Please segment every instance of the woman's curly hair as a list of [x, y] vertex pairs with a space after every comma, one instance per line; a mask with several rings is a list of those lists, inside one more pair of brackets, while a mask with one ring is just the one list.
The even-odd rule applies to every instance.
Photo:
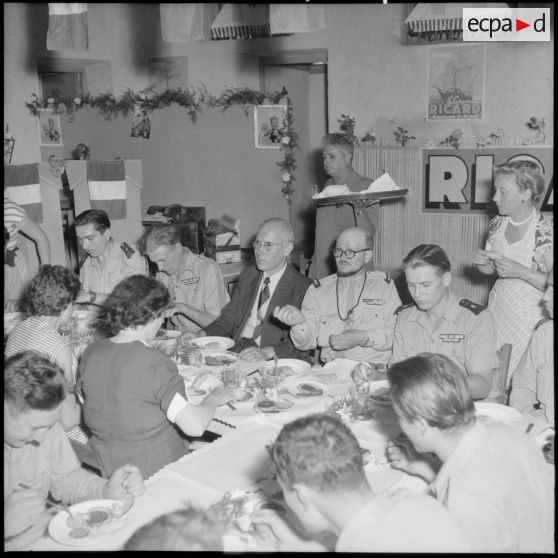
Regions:
[[100, 333], [106, 336], [115, 336], [119, 331], [135, 326], [144, 325], [163, 314], [171, 305], [171, 296], [167, 288], [160, 282], [150, 277], [139, 275], [133, 275], [123, 280], [117, 284], [107, 298], [94, 324], [95, 329]]
[[28, 314], [34, 316], [59, 316], [69, 304], [75, 301], [82, 285], [77, 275], [71, 270], [65, 267], [58, 265], [43, 265], [36, 276], [32, 279], [24, 294], [24, 305]]

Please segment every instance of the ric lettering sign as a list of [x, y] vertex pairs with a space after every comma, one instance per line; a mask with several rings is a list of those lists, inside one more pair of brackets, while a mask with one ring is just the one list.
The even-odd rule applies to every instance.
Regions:
[[496, 214], [497, 210], [492, 201], [493, 193], [493, 166], [518, 159], [529, 159], [540, 165], [545, 176], [546, 188], [540, 209], [544, 212], [553, 212], [553, 147], [519, 146], [517, 147], [472, 148], [457, 149], [423, 149], [424, 182], [423, 186], [423, 212], [428, 213], [459, 214]]

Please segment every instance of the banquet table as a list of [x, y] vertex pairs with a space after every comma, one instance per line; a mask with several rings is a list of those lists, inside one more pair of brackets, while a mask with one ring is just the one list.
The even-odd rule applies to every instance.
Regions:
[[[234, 402], [235, 410], [224, 405], [218, 409], [208, 429], [221, 435], [216, 441], [206, 444], [164, 467], [145, 481], [146, 492], [136, 499], [133, 508], [119, 521], [123, 523], [117, 532], [98, 540], [84, 541], [78, 546], [65, 545], [46, 535], [32, 546], [31, 550], [118, 550], [136, 530], [156, 517], [182, 507], [186, 501], [206, 508], [231, 496], [243, 502], [236, 520], [230, 523], [224, 538], [224, 550], [234, 552], [275, 550], [272, 539], [257, 533], [249, 519], [250, 513], [265, 501], [282, 501], [280, 490], [275, 480], [266, 446], [274, 441], [283, 425], [299, 417], [314, 413], [327, 411], [333, 401], [347, 393], [352, 383], [350, 374], [357, 362], [340, 358], [323, 366], [316, 366], [294, 380], [318, 382], [320, 373], [329, 379], [322, 384], [324, 395], [309, 397], [283, 396], [293, 400], [293, 406], [280, 412], [267, 414], [255, 412], [253, 400]], [[347, 421], [363, 450], [366, 475], [374, 494], [391, 493], [403, 489], [416, 493], [426, 493], [430, 487], [418, 478], [391, 468], [386, 460], [385, 451], [388, 440], [400, 431], [395, 413], [390, 405], [378, 405], [374, 407], [372, 419]], [[514, 426], [524, 431], [534, 419], [522, 416]], [[548, 425], [536, 423], [530, 430], [529, 435], [534, 437], [541, 434]], [[245, 373], [258, 368], [258, 364], [247, 367]], [[553, 474], [554, 466], [549, 467], [549, 473]]]

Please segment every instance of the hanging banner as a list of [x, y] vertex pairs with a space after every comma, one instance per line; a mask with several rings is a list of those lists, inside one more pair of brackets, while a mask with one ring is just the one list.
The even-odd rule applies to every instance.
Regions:
[[427, 121], [454, 120], [474, 120], [484, 118], [484, 80], [485, 50], [484, 45], [470, 45], [434, 46], [429, 48], [428, 79], [428, 98]]
[[541, 166], [545, 177], [546, 189], [540, 208], [542, 212], [553, 212], [553, 147], [535, 146], [518, 146], [516, 147], [493, 147], [449, 149], [423, 149], [423, 166], [425, 173], [423, 192], [423, 212], [463, 215], [468, 214], [497, 214], [497, 209], [492, 202], [493, 190], [493, 179], [492, 166], [518, 159], [530, 159]]

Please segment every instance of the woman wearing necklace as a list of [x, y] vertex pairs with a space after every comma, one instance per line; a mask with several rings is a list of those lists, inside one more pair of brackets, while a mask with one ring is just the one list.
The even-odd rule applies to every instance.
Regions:
[[342, 231], [337, 238], [333, 253], [338, 272], [313, 283], [308, 289], [300, 309], [290, 305], [275, 309], [273, 316], [291, 327], [290, 335], [296, 348], [306, 350], [321, 347], [321, 361], [332, 361], [335, 357], [386, 365], [390, 357], [396, 316], [395, 311], [401, 304], [395, 285], [387, 273], [376, 271], [366, 271], [366, 267], [372, 260], [373, 236], [363, 229], [352, 227]]
[[547, 282], [548, 272], [553, 267], [553, 230], [552, 221], [542, 216], [536, 208], [545, 191], [544, 179], [539, 165], [529, 160], [518, 160], [494, 167], [494, 181], [495, 193], [493, 197], [500, 214], [491, 220], [485, 250], [477, 249], [473, 255], [473, 262], [483, 274], [497, 274], [498, 278], [490, 294], [488, 306], [495, 318], [498, 350], [505, 343], [513, 344], [508, 379], [508, 385], [518, 363], [530, 340], [536, 325], [543, 317], [541, 299]]

